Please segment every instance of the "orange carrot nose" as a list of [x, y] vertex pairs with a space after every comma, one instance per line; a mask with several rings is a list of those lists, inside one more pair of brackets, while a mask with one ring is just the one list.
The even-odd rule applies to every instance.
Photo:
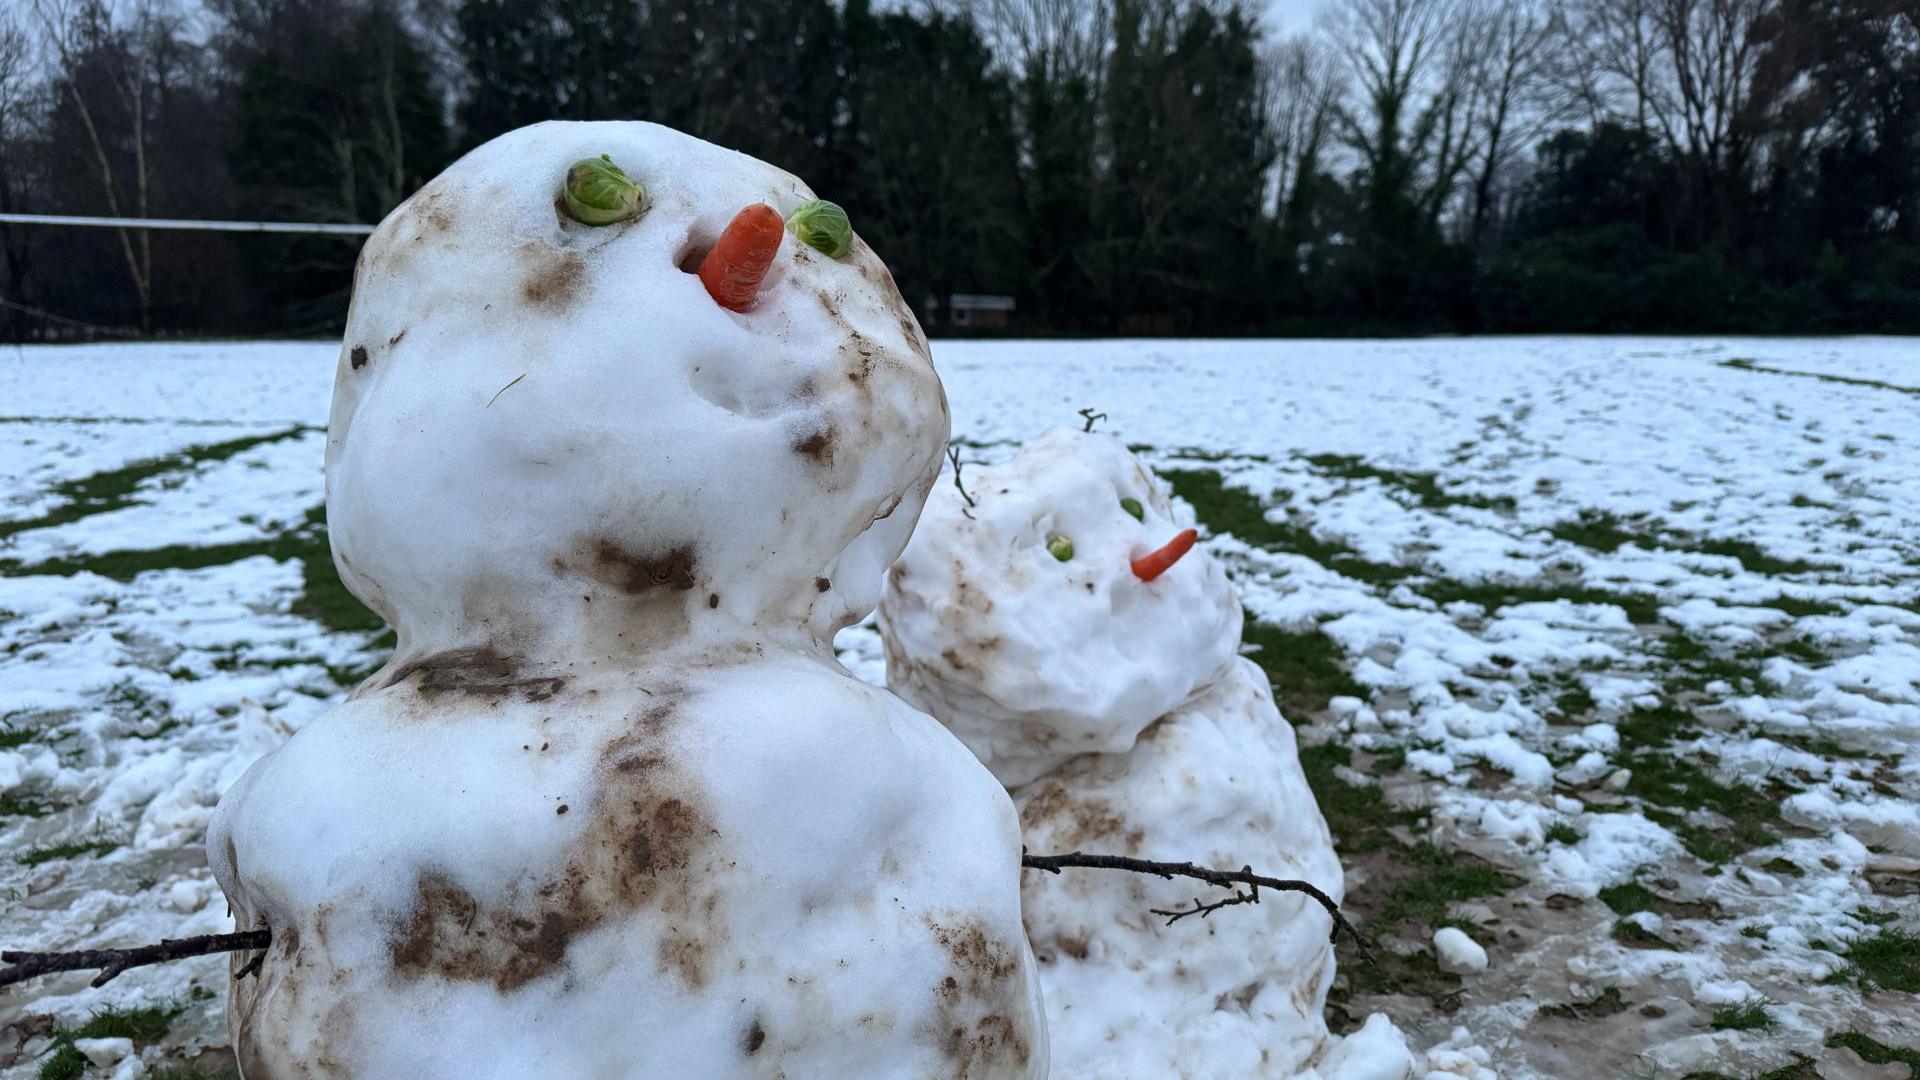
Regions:
[[785, 231], [784, 220], [774, 208], [765, 204], [754, 204], [740, 211], [727, 226], [699, 266], [698, 275], [710, 294], [720, 306], [743, 313], [752, 306], [776, 254]]
[[1151, 582], [1168, 570], [1192, 549], [1197, 540], [1197, 530], [1190, 528], [1181, 532], [1164, 546], [1131, 562], [1132, 571], [1142, 582]]

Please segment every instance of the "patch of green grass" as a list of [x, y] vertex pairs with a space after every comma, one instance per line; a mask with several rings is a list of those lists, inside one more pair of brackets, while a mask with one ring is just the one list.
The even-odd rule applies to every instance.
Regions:
[[1644, 809], [1645, 816], [1673, 832], [1684, 848], [1701, 861], [1717, 867], [1733, 861], [1746, 851], [1777, 842], [1781, 838], [1762, 824], [1737, 821], [1730, 826], [1710, 827], [1688, 821], [1679, 815], [1649, 807]]
[[1580, 722], [1593, 713], [1596, 707], [1596, 702], [1589, 688], [1574, 675], [1565, 676], [1564, 687], [1553, 699], [1553, 710], [1557, 717], [1568, 722]]
[[1671, 951], [1678, 951], [1675, 945], [1631, 919], [1618, 919], [1612, 928], [1611, 935], [1615, 940], [1634, 947], [1661, 949]]
[[51, 812], [52, 805], [30, 794], [19, 792], [0, 793], [0, 818], [13, 817], [42, 817]]
[[1797, 878], [1804, 876], [1805, 870], [1797, 864], [1783, 857], [1778, 856], [1761, 865], [1761, 869], [1773, 873]]
[[1751, 690], [1760, 684], [1762, 665], [1767, 653], [1747, 651], [1729, 653], [1684, 632], [1676, 631], [1661, 637], [1656, 648], [1660, 655], [1672, 662], [1676, 670], [1668, 678], [1669, 688], [1682, 691], [1698, 690], [1716, 681], [1724, 681], [1737, 690]]
[[1571, 845], [1579, 843], [1584, 837], [1569, 823], [1562, 821], [1556, 821], [1545, 830], [1545, 839], [1549, 842]]
[[1351, 753], [1346, 746], [1331, 741], [1300, 748], [1299, 754], [1303, 771], [1339, 850], [1352, 855], [1399, 845], [1390, 830], [1394, 826], [1412, 826], [1420, 820], [1421, 813], [1393, 807], [1377, 784], [1350, 784], [1336, 775], [1336, 769], [1351, 764]]
[[1629, 751], [1662, 748], [1679, 739], [1690, 737], [1698, 732], [1693, 715], [1687, 710], [1667, 703], [1650, 708], [1638, 708], [1616, 721], [1615, 725], [1623, 750]]
[[1517, 505], [1513, 497], [1504, 495], [1491, 497], [1446, 491], [1434, 472], [1390, 470], [1369, 464], [1363, 459], [1353, 455], [1321, 454], [1305, 457], [1307, 462], [1326, 475], [1352, 480], [1376, 480], [1384, 486], [1409, 494], [1422, 507], [1432, 509], [1460, 506], [1511, 512]]
[[83, 855], [104, 856], [120, 847], [120, 841], [97, 836], [93, 838], [32, 848], [15, 856], [15, 861], [21, 865], [29, 867], [37, 866], [53, 860], [71, 858]]
[[1777, 822], [1779, 818], [1777, 794], [1741, 784], [1723, 784], [1697, 765], [1674, 753], [1642, 753], [1631, 758], [1631, 775], [1625, 791], [1655, 805], [1686, 810], [1707, 809], [1739, 822]]
[[1629, 1007], [1617, 988], [1608, 985], [1597, 998], [1582, 1002], [1572, 1002], [1540, 1007], [1537, 1011], [1538, 1016], [1582, 1021], [1615, 1015]]
[[1772, 555], [1751, 541], [1735, 539], [1722, 539], [1693, 536], [1682, 538], [1670, 536], [1663, 539], [1663, 546], [1696, 553], [1734, 558], [1749, 572], [1773, 576], [1835, 568], [1829, 564], [1820, 564], [1798, 559], [1790, 559]]
[[[1650, 541], [1652, 534], [1605, 510], [1583, 509], [1576, 519], [1557, 523], [1548, 529], [1552, 535], [1561, 540], [1596, 551], [1610, 553], [1630, 542]], [[1636, 522], [1646, 520], [1644, 515], [1635, 515], [1632, 520]]]
[[[185, 1011], [188, 1001], [180, 999], [171, 999], [160, 1004], [126, 1009], [107, 1007], [92, 1013], [87, 1021], [75, 1028], [56, 1026], [50, 1034], [52, 1045], [38, 1072], [38, 1080], [75, 1080], [91, 1068], [90, 1064], [74, 1045], [75, 1040], [101, 1038], [129, 1038], [138, 1046], [157, 1041], [164, 1037], [174, 1021]], [[191, 1000], [200, 1000], [212, 993], [197, 987]]]
[[1816, 372], [1809, 372], [1760, 366], [1751, 358], [1737, 358], [1720, 362], [1719, 366], [1744, 371], [1813, 379], [1824, 382], [1880, 389], [1920, 396], [1920, 387], [1911, 387], [1874, 380]]
[[1325, 710], [1330, 699], [1338, 695], [1367, 699], [1367, 690], [1352, 677], [1344, 662], [1345, 655], [1336, 642], [1319, 630], [1291, 631], [1260, 622], [1248, 616], [1243, 629], [1243, 643], [1257, 647], [1249, 657], [1266, 672], [1280, 707], [1297, 724]]
[[1851, 1050], [1867, 1063], [1875, 1065], [1899, 1063], [1909, 1066], [1914, 1076], [1920, 1077], [1920, 1050], [1894, 1047], [1883, 1044], [1860, 1032], [1835, 1033], [1827, 1039], [1825, 1045], [1831, 1048], [1845, 1048]]
[[175, 545], [152, 549], [130, 550], [52, 559], [32, 564], [0, 561], [0, 575], [45, 575], [68, 576], [87, 571], [126, 582], [142, 572], [159, 569], [193, 569], [230, 564], [260, 554], [281, 561], [298, 560], [303, 566], [304, 590], [292, 609], [336, 631], [377, 631], [386, 624], [348, 592], [334, 566], [326, 534], [324, 506], [310, 509], [302, 523], [283, 533], [257, 540], [207, 546]]
[[1739, 934], [1744, 937], [1757, 940], [1767, 940], [1770, 931], [1765, 925], [1755, 923], [1741, 927]]
[[1410, 568], [1368, 561], [1343, 542], [1324, 539], [1291, 519], [1271, 520], [1267, 515], [1267, 507], [1249, 491], [1229, 486], [1220, 473], [1206, 470], [1167, 470], [1160, 474], [1178, 496], [1192, 505], [1198, 518], [1214, 533], [1228, 533], [1247, 543], [1270, 551], [1299, 555], [1357, 581], [1372, 584], [1398, 582], [1417, 572]]
[[1632, 622], [1645, 625], [1659, 622], [1659, 599], [1651, 594], [1622, 592], [1574, 584], [1559, 584], [1541, 581], [1464, 582], [1448, 579], [1434, 579], [1414, 586], [1420, 593], [1440, 605], [1464, 601], [1477, 604], [1492, 613], [1503, 607], [1524, 603], [1566, 601], [1576, 604], [1611, 605], [1620, 607]]
[[1636, 882], [1630, 882], [1599, 889], [1598, 898], [1617, 915], [1625, 916], [1641, 912], [1655, 911], [1659, 908], [1660, 898], [1650, 890]]
[[1776, 1024], [1768, 1010], [1772, 1003], [1770, 999], [1756, 996], [1748, 998], [1738, 1004], [1725, 1006], [1715, 1011], [1712, 1016], [1711, 1025], [1714, 1030], [1733, 1030], [1738, 1031], [1769, 1030]]
[[[1751, 1075], [1744, 1080], [1823, 1080], [1821, 1074], [1816, 1071], [1813, 1059], [1795, 1052], [1793, 1062], [1779, 1068]], [[1695, 1071], [1684, 1075], [1680, 1080], [1743, 1080], [1728, 1074], [1710, 1071]]]
[[37, 517], [0, 522], [0, 539], [31, 529], [64, 524], [89, 516], [117, 510], [133, 504], [136, 491], [146, 480], [186, 471], [202, 463], [225, 460], [254, 447], [299, 436], [310, 429], [303, 425], [284, 430], [188, 447], [175, 453], [139, 460], [120, 467], [61, 482], [53, 487], [50, 493], [61, 501], [55, 508]]
[[1874, 936], [1857, 939], [1848, 946], [1845, 955], [1847, 962], [1846, 977], [1857, 982], [1863, 991], [1888, 990], [1910, 993], [1920, 993], [1920, 937], [1897, 927], [1881, 927]]
[[1407, 875], [1394, 883], [1368, 917], [1369, 923], [1391, 928], [1413, 922], [1428, 927], [1446, 925], [1446, 907], [1451, 903], [1497, 895], [1520, 884], [1519, 880], [1482, 859], [1464, 852], [1449, 851], [1423, 840], [1404, 852], [1400, 863]]
[[1844, 615], [1848, 609], [1845, 605], [1829, 601], [1794, 597], [1781, 595], [1755, 602], [1753, 606], [1775, 609], [1795, 618]]

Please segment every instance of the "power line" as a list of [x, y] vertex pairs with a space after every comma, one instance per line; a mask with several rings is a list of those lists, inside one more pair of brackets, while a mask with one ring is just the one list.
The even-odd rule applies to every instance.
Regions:
[[187, 230], [253, 233], [277, 233], [363, 236], [373, 233], [375, 225], [348, 223], [265, 222], [54, 215], [13, 213], [0, 213], [0, 222], [39, 225]]

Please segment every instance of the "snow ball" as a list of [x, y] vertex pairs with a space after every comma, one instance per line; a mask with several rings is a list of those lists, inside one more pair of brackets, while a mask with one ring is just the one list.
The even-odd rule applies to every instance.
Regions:
[[[501, 135], [465, 156], [396, 209], [369, 239], [359, 260], [329, 421], [326, 488], [331, 541], [343, 582], [398, 629], [400, 656], [467, 645], [477, 623], [531, 642], [588, 638], [603, 650], [659, 643], [717, 623], [797, 627], [824, 641], [877, 603], [881, 574], [913, 528], [918, 505], [938, 475], [949, 415], [925, 340], [879, 256], [859, 241], [844, 259], [829, 259], [786, 237], [757, 303], [743, 314], [721, 308], [688, 270], [740, 209], [758, 202], [786, 211], [815, 196], [799, 179], [769, 164], [651, 123], [543, 123]], [[571, 162], [606, 154], [647, 190], [652, 206], [635, 220], [603, 228], [584, 227], [556, 210], [556, 197]]]
[[[1129, 563], [1165, 544], [1193, 521], [1170, 502], [1166, 489], [1121, 442], [1105, 434], [1055, 427], [1029, 442], [1004, 464], [963, 467], [966, 497], [951, 483], [937, 487], [905, 552], [887, 575], [878, 621], [887, 647], [888, 685], [909, 702], [941, 718], [1006, 784], [1022, 784], [1076, 753], [1125, 751], [1146, 726], [1175, 708], [1237, 661], [1243, 612], [1223, 569], [1199, 546], [1153, 581], [1141, 582]], [[1070, 556], [1061, 560], [1049, 547], [1061, 539], [1071, 544]], [[1142, 511], [1137, 520], [1123, 499]]]
[[211, 884], [205, 880], [182, 879], [173, 883], [168, 892], [168, 902], [178, 913], [189, 914], [199, 910], [207, 904], [211, 890]]
[[1435, 931], [1433, 937], [1433, 950], [1441, 970], [1455, 974], [1469, 974], [1485, 971], [1489, 963], [1486, 950], [1465, 933], [1454, 927], [1444, 927]]
[[134, 1049], [132, 1039], [124, 1037], [107, 1038], [81, 1038], [73, 1040], [73, 1045], [95, 1068], [111, 1068], [130, 1056]]
[[1345, 1037], [1326, 1055], [1317, 1070], [1322, 1080], [1405, 1080], [1413, 1074], [1416, 1062], [1401, 1033], [1383, 1014], [1371, 1014], [1360, 1029]]

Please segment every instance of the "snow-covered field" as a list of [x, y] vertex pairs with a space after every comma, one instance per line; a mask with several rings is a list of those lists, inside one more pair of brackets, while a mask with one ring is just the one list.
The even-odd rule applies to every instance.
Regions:
[[[1898, 1076], [1920, 1053], [1920, 668], [1920, 343], [1901, 340], [1541, 339], [1403, 342], [1212, 342], [936, 343], [965, 459], [982, 462], [1091, 406], [1194, 506], [1247, 604], [1249, 654], [1272, 675], [1348, 870], [1348, 902], [1383, 954], [1370, 968], [1342, 947], [1335, 1024], [1386, 1010], [1419, 1046], [1475, 1047], [1502, 1076]], [[336, 348], [312, 344], [201, 344], [0, 350], [0, 848], [0, 944], [49, 948], [131, 944], [228, 927], [199, 846], [210, 808], [239, 773], [379, 662], [389, 642], [331, 579], [321, 516], [321, 449]], [[77, 974], [0, 992], [0, 1071], [79, 1076], [74, 1036], [126, 1033], [178, 1078], [222, 1074], [224, 960], [206, 959], [132, 971], [98, 991]], [[1488, 953], [1486, 970], [1454, 975], [1435, 962], [1432, 937], [1444, 925], [1462, 929]], [[850, 667], [876, 682], [884, 675], [874, 632], [855, 627], [840, 641]]]

